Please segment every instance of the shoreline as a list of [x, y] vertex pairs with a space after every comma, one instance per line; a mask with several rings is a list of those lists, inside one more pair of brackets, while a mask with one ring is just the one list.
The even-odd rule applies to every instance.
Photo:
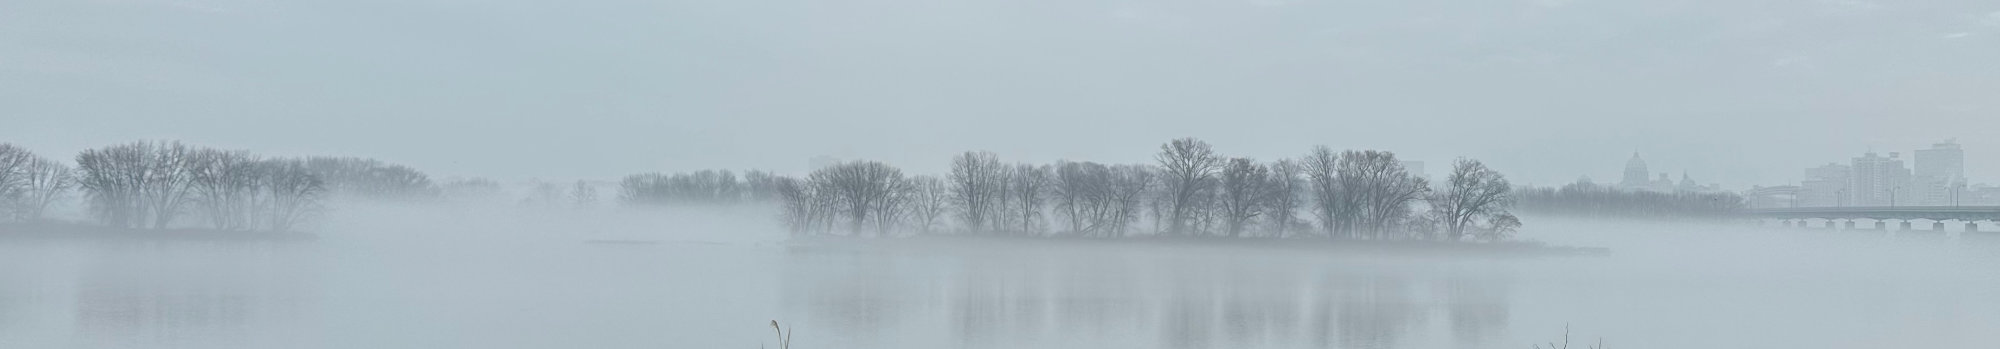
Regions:
[[1609, 248], [1548, 245], [1538, 241], [1454, 242], [1412, 240], [1337, 240], [1321, 238], [1234, 238], [1182, 237], [1125, 237], [1121, 238], [936, 235], [920, 235], [905, 237], [881, 238], [862, 238], [835, 236], [799, 237], [786, 240], [785, 247], [797, 250], [852, 250], [923, 247], [945, 249], [971, 249], [1000, 246], [1062, 248], [1091, 248], [1095, 247], [1217, 249], [1324, 252], [1363, 254], [1368, 253], [1459, 256], [1594, 256], [1610, 254]]
[[206, 229], [134, 229], [59, 222], [57, 223], [14, 223], [0, 224], [0, 240], [53, 240], [76, 239], [125, 240], [189, 241], [268, 241], [279, 242], [312, 241], [319, 239], [317, 234], [288, 232], [284, 233], [257, 231], [233, 231]]

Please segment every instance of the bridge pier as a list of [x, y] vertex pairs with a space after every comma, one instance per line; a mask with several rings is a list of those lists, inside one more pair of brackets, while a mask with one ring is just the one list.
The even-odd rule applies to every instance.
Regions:
[[[1964, 225], [1964, 232], [2000, 239], [2000, 231], [1981, 232], [1978, 226], [1980, 221], [2000, 221], [2000, 206], [1918, 206], [1844, 207], [1813, 207], [1763, 208], [1747, 210], [1745, 217], [1762, 220], [1764, 226], [1780, 225], [1789, 228], [1826, 228], [1830, 230], [1876, 231], [1947, 232], [1951, 230], [1943, 221], [1955, 220]], [[1930, 229], [1924, 230], [1916, 226], [1919, 220], [1930, 221]], [[1889, 221], [1895, 220], [1898, 229], [1891, 229]], [[1863, 219], [1874, 223], [1864, 226]], [[1770, 220], [1779, 220], [1778, 224], [1771, 224]], [[1816, 224], [1812, 220], [1825, 222]]]

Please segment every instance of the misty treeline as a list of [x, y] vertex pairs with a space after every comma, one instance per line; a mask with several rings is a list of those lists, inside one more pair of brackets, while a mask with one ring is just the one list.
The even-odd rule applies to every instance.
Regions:
[[0, 202], [0, 217], [19, 222], [50, 221], [49, 209], [67, 198], [78, 198], [92, 220], [111, 227], [136, 229], [205, 228], [229, 231], [293, 231], [298, 225], [324, 211], [326, 201], [332, 197], [389, 200], [420, 200], [438, 196], [443, 190], [421, 171], [369, 159], [333, 157], [286, 158], [261, 156], [244, 151], [189, 146], [179, 142], [142, 141], [85, 150], [76, 155], [72, 164], [58, 161], [10, 144], [0, 143]]
[[1708, 219], [1733, 218], [1747, 207], [1747, 202], [1738, 194], [1726, 192], [1697, 192], [1687, 191], [1665, 192], [1624, 189], [1580, 181], [1557, 188], [1541, 187], [1525, 187], [1521, 189], [1515, 207], [1526, 214], [1606, 218]]
[[778, 197], [775, 187], [778, 176], [763, 171], [748, 171], [739, 176], [729, 170], [706, 170], [697, 172], [672, 174], [650, 173], [627, 176], [621, 180], [619, 198], [624, 204], [645, 206], [654, 205], [709, 205], [775, 201]]
[[826, 166], [799, 178], [752, 171], [738, 177], [727, 171], [630, 175], [621, 184], [621, 200], [630, 205], [716, 204], [758, 202], [779, 205], [783, 224], [795, 235], [889, 236], [935, 234], [1104, 238], [1142, 236], [1261, 238], [1318, 237], [1353, 239], [1498, 240], [1521, 225], [1507, 209], [1512, 192], [1506, 178], [1475, 160], [1458, 159], [1449, 178], [1436, 185], [1408, 171], [1392, 152], [1380, 151], [1336, 151], [1320, 146], [1301, 158], [1266, 161], [1218, 155], [1206, 142], [1186, 137], [1163, 144], [1153, 164], [1108, 164], [1062, 160], [1053, 164], [1006, 163], [990, 152], [967, 152], [951, 158], [949, 172], [943, 176], [913, 175], [878, 161], [853, 161]]

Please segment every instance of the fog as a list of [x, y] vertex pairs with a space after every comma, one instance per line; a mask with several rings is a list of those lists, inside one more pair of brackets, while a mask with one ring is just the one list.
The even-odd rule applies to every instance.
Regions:
[[447, 1], [0, 0], [0, 348], [1217, 348], [1777, 347], [1781, 348], [2000, 347], [2000, 205], [2000, 162], [1988, 162], [2000, 103], [2000, 4], [1981, 1], [1686, 1], [888, 0]]
[[[1753, 229], [1735, 225], [1669, 224], [1536, 217], [1519, 238], [1611, 248], [1611, 254], [1589, 256], [1463, 255], [1420, 251], [1368, 251], [1141, 244], [874, 240], [869, 245], [787, 246], [777, 228], [755, 224], [755, 214], [719, 211], [679, 214], [614, 210], [550, 212], [502, 205], [481, 207], [376, 207], [345, 209], [328, 215], [320, 240], [300, 242], [8, 239], [0, 249], [0, 346], [29, 348], [343, 348], [360, 347], [523, 348], [566, 346], [622, 348], [775, 346], [766, 322], [775, 319], [793, 329], [796, 346], [820, 348], [1009, 347], [1454, 348], [1514, 347], [1560, 340], [1566, 325], [1578, 343], [1603, 339], [1616, 347], [1964, 347], [2000, 343], [1990, 328], [2000, 324], [2000, 280], [1984, 266], [2000, 261], [1999, 243], [1923, 236], [1886, 237], [1879, 233]], [[591, 240], [641, 240], [655, 243], [595, 243]]]

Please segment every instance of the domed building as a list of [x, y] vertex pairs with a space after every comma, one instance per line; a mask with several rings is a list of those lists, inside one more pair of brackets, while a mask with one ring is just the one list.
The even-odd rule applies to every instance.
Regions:
[[1649, 178], [1649, 171], [1647, 165], [1636, 151], [1625, 166], [1624, 174], [1620, 186], [1627, 189], [1636, 190], [1648, 189], [1652, 184]]

